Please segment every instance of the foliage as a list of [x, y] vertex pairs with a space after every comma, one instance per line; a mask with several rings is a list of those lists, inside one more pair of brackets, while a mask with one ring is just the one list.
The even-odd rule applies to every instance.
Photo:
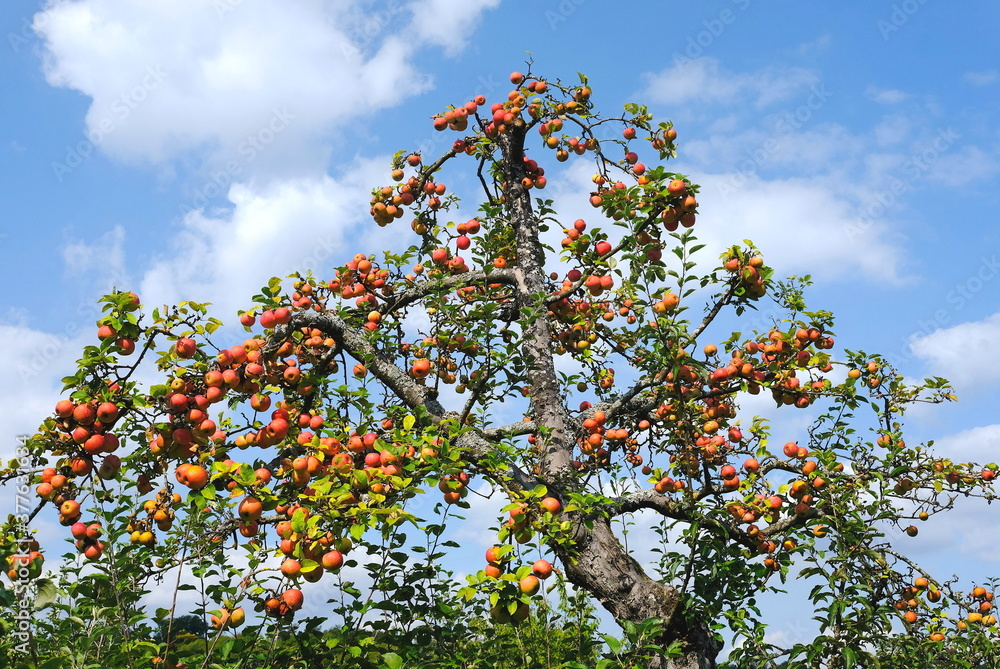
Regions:
[[[695, 236], [699, 188], [689, 177], [640, 162], [640, 149], [663, 161], [675, 156], [676, 130], [635, 103], [613, 118], [596, 111], [586, 77], [573, 86], [529, 73], [512, 75], [513, 91], [487, 111], [481, 96], [436, 116], [434, 127], [460, 136], [437, 157], [401, 152], [392, 159], [392, 185], [373, 189], [370, 213], [380, 227], [408, 218], [416, 240], [408, 249], [359, 254], [331, 272], [271, 279], [239, 319], [249, 336], [239, 341], [198, 302], [145, 310], [133, 292], [107, 294], [96, 345], [87, 346], [59, 404], [3, 479], [30, 478], [42, 507], [55, 506], [76, 547], [53, 577], [41, 578], [38, 565], [12, 574], [13, 583], [38, 582], [47, 594], [29, 651], [54, 666], [140, 666], [192, 661], [204, 666], [310, 666], [318, 661], [357, 667], [441, 666], [713, 666], [723, 638], [733, 639], [732, 666], [898, 666], [941, 656], [975, 666], [996, 638], [990, 583], [968, 593], [926, 572], [897, 549], [896, 540], [917, 530], [909, 521], [947, 511], [959, 495], [992, 498], [995, 467], [949, 462], [903, 440], [903, 414], [914, 403], [954, 400], [942, 378], [909, 387], [888, 360], [867, 352], [836, 349], [833, 314], [806, 306], [808, 276], [779, 281], [750, 239], [729, 248], [713, 263]], [[756, 598], [779, 590], [790, 573], [809, 580], [817, 639], [780, 648], [768, 642]], [[469, 492], [504, 500], [494, 546], [458, 588], [442, 561], [460, 547], [447, 533], [469, 508]], [[553, 199], [545, 199], [544, 150], [556, 161], [592, 160], [591, 221], [559, 222]], [[578, 600], [570, 611], [541, 604], [553, 563], [578, 592], [593, 596], [623, 627], [623, 638], [606, 637], [599, 652], [592, 616]], [[741, 400], [768, 393], [779, 410], [808, 412], [812, 426], [797, 439], [740, 410]], [[476, 217], [465, 218], [441, 178], [446, 168], [464, 161], [484, 189]], [[655, 570], [643, 569], [628, 549], [627, 527], [652, 517], [660, 542]], [[33, 514], [17, 514], [6, 529], [9, 565], [41, 559], [16, 543]], [[212, 623], [205, 639], [180, 634], [185, 613]], [[165, 587], [172, 605], [148, 613], [142, 597]], [[180, 593], [196, 597], [193, 612], [177, 607]], [[748, 326], [755, 312], [771, 315], [759, 329]], [[3, 642], [12, 652], [19, 641], [9, 626]], [[158, 378], [148, 387], [138, 384], [140, 373]]]

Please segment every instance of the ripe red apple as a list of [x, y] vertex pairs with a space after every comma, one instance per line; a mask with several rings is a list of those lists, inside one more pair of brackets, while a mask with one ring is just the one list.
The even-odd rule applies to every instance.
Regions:
[[273, 311], [274, 318], [278, 324], [286, 324], [290, 322], [292, 315], [292, 313], [290, 309], [286, 307], [279, 307]]
[[540, 579], [547, 579], [551, 574], [553, 570], [551, 563], [543, 559], [538, 559], [532, 566], [532, 573]]
[[103, 423], [109, 424], [114, 422], [118, 417], [118, 406], [111, 402], [105, 402], [98, 406], [96, 413], [97, 419]]
[[61, 515], [67, 518], [75, 518], [79, 517], [81, 510], [80, 504], [74, 500], [68, 500], [61, 503], [59, 510]]
[[281, 565], [280, 570], [283, 575], [289, 578], [295, 578], [301, 573], [301, 564], [297, 559], [291, 558], [286, 558]]
[[257, 521], [261, 516], [263, 512], [263, 506], [259, 499], [255, 497], [245, 497], [238, 506], [237, 512], [241, 520], [245, 522]]
[[290, 610], [298, 610], [303, 604], [304, 598], [301, 590], [294, 588], [290, 588], [280, 595], [280, 601], [287, 605]]
[[100, 453], [104, 450], [104, 435], [98, 434], [91, 434], [83, 443], [83, 448], [86, 453], [93, 455]]
[[96, 420], [96, 412], [93, 406], [89, 404], [80, 404], [73, 410], [73, 419], [79, 424], [83, 426], [89, 426]]
[[343, 554], [339, 551], [335, 550], [331, 550], [322, 556], [321, 561], [323, 568], [329, 571], [335, 571], [339, 569], [343, 566], [344, 562]]
[[71, 462], [70, 467], [74, 474], [78, 476], [85, 476], [92, 471], [92, 463], [88, 460], [82, 457], [76, 457]]
[[183, 474], [183, 479], [181, 479], [181, 470], [184, 465], [177, 468], [177, 475], [179, 482], [194, 490], [199, 490], [203, 488], [208, 484], [209, 476], [205, 468], [200, 465], [188, 465]]
[[432, 252], [431, 257], [432, 261], [436, 264], [441, 264], [445, 263], [448, 259], [448, 250], [445, 248], [437, 248]]
[[274, 312], [270, 310], [266, 310], [260, 314], [260, 325], [266, 329], [273, 329], [278, 323], [276, 318]]
[[559, 513], [562, 508], [562, 506], [558, 499], [554, 497], [546, 497], [541, 500], [540, 504], [547, 512], [554, 514]]
[[122, 304], [123, 310], [128, 311], [133, 311], [139, 307], [141, 303], [139, 298], [137, 294], [133, 292], [128, 292], [128, 299], [124, 300]]
[[197, 343], [192, 339], [186, 337], [178, 339], [175, 343], [175, 351], [178, 356], [179, 357], [187, 359], [192, 358], [197, 350]]

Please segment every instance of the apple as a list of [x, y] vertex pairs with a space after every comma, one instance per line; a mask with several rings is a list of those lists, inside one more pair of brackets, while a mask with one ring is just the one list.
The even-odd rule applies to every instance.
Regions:
[[537, 593], [540, 587], [540, 581], [538, 577], [533, 574], [529, 574], [519, 580], [518, 585], [521, 592], [527, 595], [533, 595]]
[[553, 568], [549, 561], [542, 559], [538, 559], [532, 566], [532, 573], [540, 579], [545, 580], [552, 574]]
[[259, 499], [251, 496], [243, 499], [239, 504], [237, 510], [238, 516], [245, 522], [258, 521], [263, 512], [263, 506]]
[[262, 327], [266, 329], [273, 329], [278, 323], [274, 312], [270, 310], [262, 312], [259, 319]]
[[79, 404], [73, 411], [72, 415], [75, 422], [82, 426], [89, 426], [96, 420], [96, 412], [93, 406], [89, 404]]
[[192, 358], [195, 354], [197, 350], [197, 344], [193, 339], [184, 337], [177, 340], [174, 347], [178, 357], [186, 359]]
[[118, 474], [121, 467], [121, 462], [119, 457], [113, 454], [106, 454], [98, 470], [98, 477], [104, 480], [113, 480]]
[[280, 601], [287, 605], [290, 610], [297, 610], [301, 608], [304, 600], [303, 593], [298, 588], [290, 588], [281, 594]]
[[331, 550], [323, 555], [320, 561], [324, 569], [331, 571], [339, 570], [344, 565], [344, 558], [342, 553], [337, 550]]
[[562, 508], [562, 506], [558, 499], [550, 496], [549, 497], [545, 497], [541, 500], [540, 504], [543, 509], [552, 514], [556, 514], [560, 512]]

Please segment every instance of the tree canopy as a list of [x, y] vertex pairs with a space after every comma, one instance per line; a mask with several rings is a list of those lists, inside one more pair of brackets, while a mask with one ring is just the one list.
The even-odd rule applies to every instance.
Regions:
[[[561, 648], [537, 666], [599, 666], [716, 667], [725, 641], [728, 667], [971, 666], [988, 662], [997, 637], [990, 584], [962, 584], [923, 571], [899, 546], [918, 520], [949, 510], [956, 495], [993, 498], [994, 467], [952, 462], [903, 439], [903, 415], [913, 403], [953, 400], [943, 378], [909, 386], [886, 358], [836, 345], [833, 314], [806, 306], [809, 277], [780, 280], [751, 240], [737, 240], [714, 259], [697, 239], [699, 185], [663, 165], [675, 157], [678, 132], [635, 103], [613, 116], [597, 110], [586, 77], [571, 85], [528, 70], [512, 74], [510, 95], [492, 104], [481, 95], [441, 111], [431, 123], [456, 139], [438, 156], [402, 151], [393, 157], [389, 184], [372, 190], [372, 222], [413, 235], [409, 248], [358, 251], [347, 263], [271, 280], [239, 315], [243, 336], [194, 302], [152, 309], [127, 290], [105, 296], [95, 344], [86, 347], [60, 401], [3, 479], [32, 485], [39, 507], [11, 518], [4, 533], [12, 587], [4, 590], [5, 606], [16, 609], [16, 594], [35, 581], [52, 616], [36, 625], [115, 640], [128, 664], [183, 661], [168, 634], [153, 642], [143, 626], [189, 614], [177, 604], [149, 613], [141, 600], [153, 587], [196, 592], [214, 628], [199, 650], [206, 666], [268, 666], [280, 650], [304, 667], [312, 657], [365, 667], [477, 666], [471, 654], [440, 652], [439, 639], [510, 639], [508, 626], [527, 631], [547, 589], [571, 587], [562, 598], [591, 597], [626, 630], [597, 649], [593, 624], [577, 619], [586, 641], [545, 618], [535, 645]], [[808, 580], [816, 637], [783, 648], [770, 640], [757, 598], [780, 589], [790, 574]], [[470, 492], [503, 500], [495, 544], [458, 584], [447, 557], [463, 548], [447, 532], [464, 521]], [[41, 576], [41, 548], [23, 540], [23, 529], [39, 510], [58, 512], [80, 556], [54, 576]], [[588, 217], [563, 221], [545, 188], [560, 179], [571, 193], [579, 160], [592, 165]], [[756, 394], [773, 397], [776, 413], [807, 411], [811, 426], [796, 435], [740, 408]], [[654, 565], [638, 561], [623, 532], [630, 519], [650, 524], [659, 544]], [[450, 170], [480, 190], [474, 215], [444, 183]], [[20, 648], [16, 625], [4, 631], [8, 649]]]

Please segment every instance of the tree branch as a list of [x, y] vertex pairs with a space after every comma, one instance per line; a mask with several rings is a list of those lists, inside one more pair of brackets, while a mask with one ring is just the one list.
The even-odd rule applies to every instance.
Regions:
[[515, 283], [514, 271], [510, 269], [497, 269], [488, 273], [483, 271], [471, 271], [434, 280], [429, 280], [406, 290], [398, 295], [385, 299], [383, 308], [378, 311], [384, 316], [388, 315], [436, 292], [444, 290], [452, 290], [475, 285], [493, 283], [511, 285]]
[[372, 374], [384, 384], [398, 397], [413, 409], [420, 407], [426, 410], [430, 415], [440, 417], [444, 415], [444, 408], [437, 400], [435, 391], [417, 383], [403, 370], [374, 347], [359, 329], [350, 326], [334, 313], [329, 311], [320, 313], [307, 311], [294, 313], [290, 323], [278, 327], [273, 335], [263, 349], [264, 359], [272, 355], [289, 336], [292, 331], [302, 327], [308, 327], [318, 329], [334, 338], [351, 357], [363, 363]]

